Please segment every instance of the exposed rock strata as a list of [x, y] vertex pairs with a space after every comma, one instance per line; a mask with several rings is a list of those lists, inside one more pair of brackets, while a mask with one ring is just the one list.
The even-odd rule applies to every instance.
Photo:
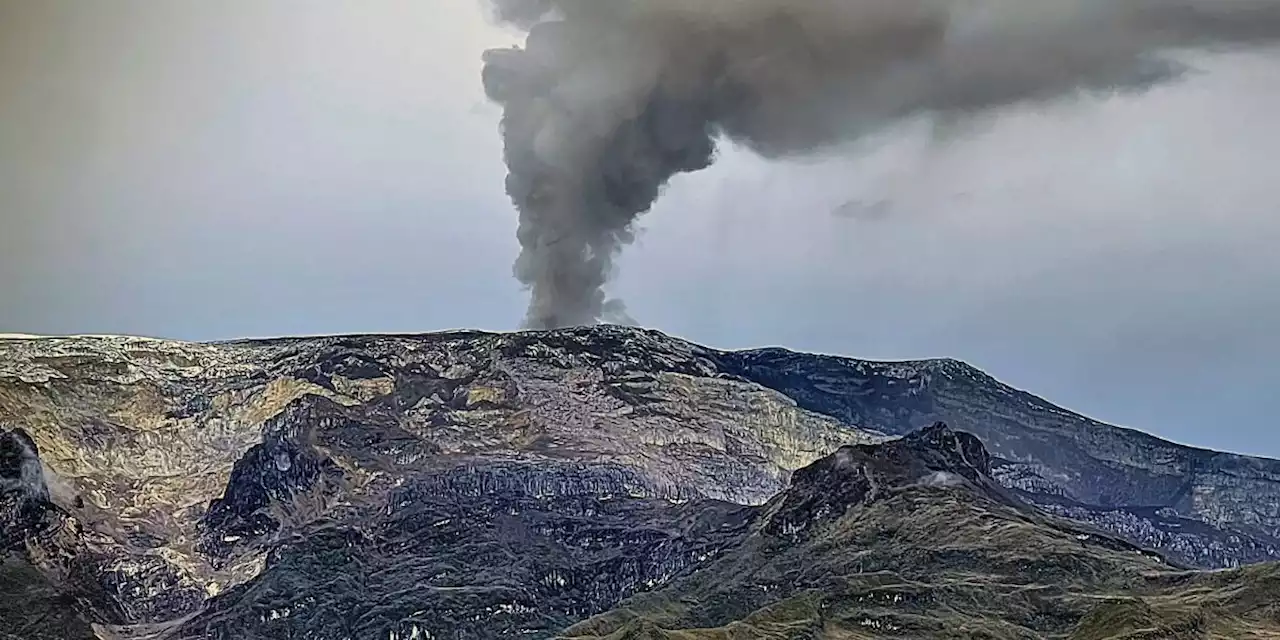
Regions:
[[[429, 619], [447, 620], [464, 634], [547, 634], [703, 566], [746, 536], [760, 508], [775, 504], [795, 472], [848, 445], [877, 443], [940, 419], [979, 436], [992, 451], [979, 481], [1059, 515], [1084, 520], [1187, 565], [1221, 567], [1280, 556], [1280, 463], [1186, 448], [1075, 416], [953, 361], [875, 363], [770, 350], [724, 353], [637, 329], [599, 328], [520, 334], [461, 332], [416, 336], [356, 336], [199, 344], [117, 337], [0, 339], [0, 423], [19, 426], [0, 455], [7, 470], [2, 533], [10, 555], [1, 577], [38, 572], [46, 592], [75, 603], [103, 638], [239, 638], [255, 625], [290, 638], [320, 627], [340, 636], [413, 638]], [[351, 599], [330, 602], [297, 597], [300, 588], [322, 593], [331, 586]], [[359, 611], [349, 629], [335, 610]], [[921, 481], [946, 486], [956, 480], [946, 474]], [[429, 589], [406, 600], [408, 583]], [[851, 497], [834, 491], [828, 509]]]

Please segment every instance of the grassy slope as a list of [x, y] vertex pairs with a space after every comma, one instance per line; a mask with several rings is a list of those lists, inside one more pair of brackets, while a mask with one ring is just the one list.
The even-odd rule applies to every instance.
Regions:
[[917, 487], [900, 488], [884, 499], [854, 506], [796, 542], [765, 533], [763, 526], [742, 546], [696, 574], [658, 591], [634, 597], [619, 608], [571, 627], [562, 636], [579, 640], [760, 640], [818, 638], [836, 640], [880, 637], [1103, 640], [1109, 638], [1280, 638], [1280, 568], [1270, 565], [1217, 573], [1181, 572], [1156, 558], [1068, 523], [1009, 506], [969, 490]]

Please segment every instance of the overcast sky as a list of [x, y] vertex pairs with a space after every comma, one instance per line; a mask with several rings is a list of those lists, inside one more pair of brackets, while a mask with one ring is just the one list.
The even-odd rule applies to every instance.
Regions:
[[[1280, 53], [1197, 57], [1197, 74], [1139, 97], [1079, 100], [1050, 108], [1007, 110], [941, 138], [918, 122], [821, 158], [773, 164], [728, 147], [712, 170], [679, 178], [648, 216], [612, 287], [640, 323], [721, 348], [774, 345], [872, 358], [957, 357], [1071, 409], [1191, 444], [1280, 457], [1280, 423], [1269, 402], [1280, 386], [1280, 174], [1273, 156], [1280, 144]], [[197, 340], [290, 334], [518, 327], [527, 300], [511, 275], [515, 216], [504, 194], [497, 107], [486, 104], [478, 81], [482, 49], [517, 42], [517, 35], [486, 24], [476, 4], [463, 0], [262, 1], [0, 0], [0, 332], [137, 334]]]

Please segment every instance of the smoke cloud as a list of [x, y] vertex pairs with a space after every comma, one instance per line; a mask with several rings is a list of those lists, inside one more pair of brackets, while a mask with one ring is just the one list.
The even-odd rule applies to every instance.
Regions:
[[1183, 70], [1171, 53], [1179, 49], [1262, 44], [1280, 38], [1280, 0], [490, 0], [497, 18], [528, 32], [524, 47], [486, 51], [483, 80], [488, 97], [504, 107], [502, 130], [509, 173], [506, 188], [520, 214], [518, 238], [523, 248], [513, 271], [532, 292], [525, 327], [550, 329], [621, 318], [622, 306], [603, 292], [618, 251], [633, 240], [632, 224], [651, 207], [673, 175], [705, 169], [714, 161], [717, 139], [729, 138], [769, 158], [809, 153], [858, 138], [910, 117], [956, 117], [1015, 103], [1060, 99], [1081, 92], [1138, 90], [1177, 77]]

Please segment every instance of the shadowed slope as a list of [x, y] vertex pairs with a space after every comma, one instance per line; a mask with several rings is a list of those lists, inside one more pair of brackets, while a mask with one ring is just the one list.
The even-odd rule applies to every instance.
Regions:
[[974, 437], [938, 425], [880, 446], [847, 447], [795, 474], [792, 487], [766, 506], [750, 538], [696, 573], [653, 592], [635, 596], [610, 612], [572, 626], [561, 637], [600, 640], [680, 639], [685, 640], [908, 638], [1156, 638], [1259, 637], [1280, 631], [1274, 603], [1275, 566], [1243, 572], [1201, 574], [1180, 572], [1162, 559], [1094, 529], [1040, 514], [1012, 498], [990, 479], [987, 453]]
[[[111, 640], [370, 637], [539, 638], [684, 577], [712, 576], [685, 612], [645, 624], [717, 627], [790, 602], [836, 578], [850, 583], [831, 592], [841, 604], [889, 584], [893, 596], [921, 592], [978, 623], [977, 601], [1010, 628], [1060, 629], [1089, 610], [1070, 594], [1143, 593], [1139, 583], [1111, 584], [1131, 570], [1115, 557], [1155, 562], [1129, 547], [1078, 557], [1080, 545], [1119, 544], [1084, 525], [1068, 525], [1017, 504], [1027, 499], [1198, 566], [1221, 566], [1271, 557], [1275, 462], [1180, 448], [1151, 437], [1083, 420], [949, 361], [892, 364], [766, 351], [724, 353], [635, 328], [594, 328], [513, 334], [458, 332], [412, 336], [343, 336], [200, 344], [118, 337], [0, 339], [0, 420], [28, 433], [0, 458], [13, 462], [4, 495], [25, 495], [39, 510], [0, 513], [17, 571], [39, 571], [36, 587], [58, 595]], [[954, 416], [1006, 457], [989, 455], [976, 439], [933, 430], [893, 445], [869, 447], [930, 417]], [[1189, 501], [1163, 504], [1166, 485], [1181, 482]], [[16, 593], [0, 609], [23, 616], [27, 595]], [[1180, 456], [1209, 456], [1214, 464], [1187, 471]], [[936, 565], [961, 572], [942, 579], [925, 569]]]

